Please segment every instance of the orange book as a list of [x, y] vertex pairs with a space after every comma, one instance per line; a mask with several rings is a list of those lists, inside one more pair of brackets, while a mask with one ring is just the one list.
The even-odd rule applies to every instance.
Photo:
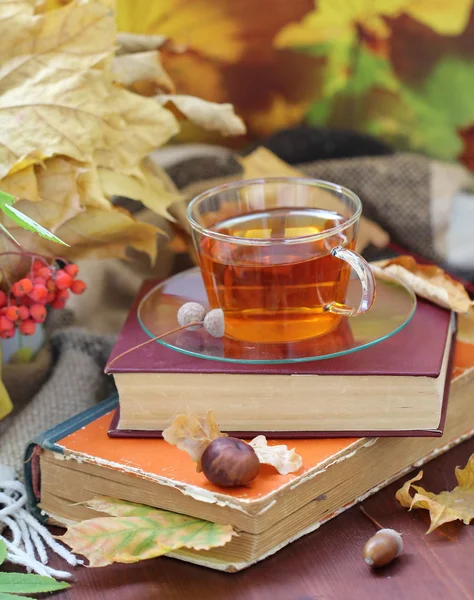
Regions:
[[227, 545], [207, 551], [179, 550], [170, 556], [221, 570], [238, 571], [268, 556], [294, 540], [320, 527], [323, 523], [409, 471], [474, 434], [474, 344], [468, 343], [461, 329], [456, 345], [453, 372], [445, 429], [442, 438], [429, 437], [296, 439], [274, 441], [269, 443], [285, 443], [303, 457], [303, 466], [299, 472], [283, 476], [270, 467], [263, 466], [259, 475], [248, 487], [229, 489], [212, 485], [201, 472], [197, 474], [194, 463], [186, 453], [160, 439], [110, 438], [107, 433], [118, 399], [114, 397], [41, 435], [29, 444], [25, 458], [25, 474], [31, 507], [39, 517], [56, 524], [65, 524], [99, 516], [79, 503], [98, 495], [118, 498], [233, 526], [238, 533]]

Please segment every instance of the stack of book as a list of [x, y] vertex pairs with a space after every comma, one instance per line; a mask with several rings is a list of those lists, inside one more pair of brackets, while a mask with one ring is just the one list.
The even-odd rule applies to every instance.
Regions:
[[[461, 319], [459, 335], [455, 337], [455, 320], [450, 312], [420, 300], [414, 318], [402, 331], [374, 347], [340, 358], [288, 366], [225, 365], [186, 356], [156, 343], [146, 345], [116, 365], [113, 371], [119, 394], [30, 441], [25, 457], [25, 476], [32, 510], [46, 522], [65, 525], [99, 515], [80, 503], [99, 495], [118, 498], [230, 525], [239, 533], [225, 546], [207, 551], [180, 550], [170, 556], [220, 570], [236, 572], [262, 559], [309, 532], [425, 461], [474, 435], [474, 341], [470, 343], [463, 332], [465, 321]], [[255, 434], [265, 429], [268, 438], [280, 437], [304, 459], [300, 471], [285, 476], [265, 467], [250, 486], [239, 488], [221, 488], [209, 482], [185, 453], [160, 438], [160, 431], [169, 425], [174, 415], [187, 410], [201, 414], [212, 408], [223, 431]], [[136, 307], [150, 284], [146, 284], [132, 309], [110, 358], [147, 339], [136, 321]]]

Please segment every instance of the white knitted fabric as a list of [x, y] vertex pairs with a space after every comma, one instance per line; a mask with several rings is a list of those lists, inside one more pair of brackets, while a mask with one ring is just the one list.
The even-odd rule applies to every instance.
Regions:
[[54, 540], [50, 533], [26, 509], [26, 492], [22, 481], [23, 455], [28, 443], [33, 437], [75, 415], [108, 396], [113, 388], [113, 380], [103, 374], [105, 363], [110, 353], [114, 339], [89, 333], [80, 329], [68, 328], [55, 332], [49, 340], [55, 357], [55, 364], [50, 377], [32, 400], [18, 413], [7, 418], [0, 423], [0, 535], [7, 547], [7, 561], [23, 566], [30, 572], [62, 579], [70, 576], [69, 571], [52, 569], [48, 564], [47, 548], [63, 558], [69, 565], [74, 566], [79, 563], [78, 559], [63, 546]]

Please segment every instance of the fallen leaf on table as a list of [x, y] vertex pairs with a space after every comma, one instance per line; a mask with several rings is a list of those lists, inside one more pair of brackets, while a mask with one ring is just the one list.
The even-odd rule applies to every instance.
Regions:
[[166, 554], [184, 547], [199, 550], [206, 550], [224, 545], [229, 542], [235, 533], [230, 525], [222, 525], [175, 513], [113, 499], [97, 498], [85, 503], [89, 508], [117, 516], [89, 519], [69, 527], [67, 531], [60, 539], [76, 552], [88, 558], [90, 567], [101, 567], [115, 562], [122, 563], [132, 563]]
[[[463, 469], [456, 467], [455, 473], [458, 484], [452, 491], [444, 491], [438, 494], [432, 493], [412, 483], [420, 480], [423, 475], [423, 471], [405, 483], [396, 493], [396, 498], [402, 506], [410, 509], [419, 508], [428, 510], [430, 514], [431, 524], [427, 532], [430, 533], [441, 525], [458, 519], [468, 525], [474, 517], [474, 455], [472, 455]], [[416, 492], [412, 497], [410, 493], [412, 487]]]
[[282, 444], [276, 445], [269, 445], [265, 436], [259, 435], [248, 443], [255, 451], [260, 463], [271, 465], [282, 475], [284, 475], [298, 471], [303, 466], [302, 457], [296, 453], [294, 449], [289, 450], [287, 446]]
[[197, 471], [201, 470], [200, 464], [202, 455], [204, 451], [211, 441], [219, 437], [226, 435], [221, 433], [215, 419], [213, 411], [209, 410], [204, 418], [193, 414], [180, 414], [175, 417], [171, 425], [163, 431], [163, 437], [166, 442], [172, 445], [176, 445], [180, 450], [184, 450], [197, 464]]
[[235, 114], [233, 106], [227, 103], [221, 104], [186, 95], [159, 94], [155, 99], [164, 106], [170, 104], [174, 105], [183, 116], [204, 129], [208, 130], [219, 131], [223, 136], [234, 135], [240, 135], [244, 134], [246, 130], [242, 119]]
[[459, 313], [467, 313], [473, 305], [466, 290], [461, 283], [453, 279], [441, 268], [435, 265], [427, 265], [419, 264], [412, 256], [401, 256], [396, 258], [378, 262], [374, 264], [398, 278], [409, 287], [418, 295], [439, 305]]

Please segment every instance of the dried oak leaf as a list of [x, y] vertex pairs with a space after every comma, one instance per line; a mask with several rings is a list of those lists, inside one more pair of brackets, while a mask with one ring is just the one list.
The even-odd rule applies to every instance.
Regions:
[[255, 451], [260, 463], [271, 465], [282, 475], [284, 475], [298, 471], [302, 466], [302, 457], [296, 453], [294, 449], [289, 450], [287, 446], [282, 444], [276, 445], [269, 445], [265, 436], [259, 435], [248, 443]]
[[194, 414], [180, 414], [175, 417], [171, 425], [163, 431], [163, 437], [166, 442], [172, 445], [176, 445], [180, 450], [184, 450], [197, 464], [197, 471], [201, 472], [201, 458], [204, 451], [211, 441], [226, 434], [221, 433], [215, 419], [213, 411], [209, 410], [204, 417], [199, 417]]
[[443, 269], [435, 265], [427, 265], [419, 264], [412, 256], [402, 256], [374, 264], [398, 278], [409, 287], [418, 295], [431, 301], [443, 307], [459, 313], [467, 313], [473, 304], [463, 285], [446, 274]]
[[[431, 523], [427, 533], [430, 533], [443, 524], [460, 519], [464, 524], [469, 524], [474, 517], [474, 455], [471, 455], [466, 466], [462, 469], [456, 466], [455, 473], [458, 484], [452, 491], [444, 491], [438, 494], [427, 491], [421, 487], [412, 483], [419, 480], [423, 477], [423, 470], [403, 485], [396, 493], [396, 498], [402, 506], [410, 509], [421, 508], [429, 511]], [[413, 497], [410, 493], [411, 487], [416, 491]]]

